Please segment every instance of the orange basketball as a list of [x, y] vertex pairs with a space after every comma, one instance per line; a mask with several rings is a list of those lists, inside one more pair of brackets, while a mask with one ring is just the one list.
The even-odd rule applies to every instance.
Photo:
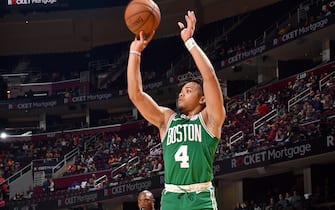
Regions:
[[149, 35], [152, 31], [157, 29], [160, 23], [161, 19], [161, 15], [160, 10], [157, 4], [152, 0], [131, 0], [126, 7], [124, 15], [124, 19], [127, 26], [130, 31], [136, 35], [138, 35], [140, 31], [143, 31], [145, 35]]

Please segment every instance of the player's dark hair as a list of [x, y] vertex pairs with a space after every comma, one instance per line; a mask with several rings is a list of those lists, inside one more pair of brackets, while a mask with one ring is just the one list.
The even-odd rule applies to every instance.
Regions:
[[203, 94], [203, 81], [201, 77], [202, 76], [196, 76], [193, 74], [194, 73], [188, 72], [188, 78], [179, 83], [178, 84], [179, 92], [180, 90], [186, 83], [193, 82], [199, 84], [200, 87]]

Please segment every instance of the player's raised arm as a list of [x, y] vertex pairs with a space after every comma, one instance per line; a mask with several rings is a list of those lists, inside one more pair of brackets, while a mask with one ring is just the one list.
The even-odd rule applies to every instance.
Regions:
[[203, 81], [203, 87], [206, 105], [206, 107], [203, 113], [205, 114], [205, 121], [208, 127], [215, 136], [220, 137], [221, 131], [221, 127], [225, 119], [226, 115], [223, 102], [223, 97], [217, 76], [213, 67], [210, 61], [202, 49], [198, 46], [193, 38], [193, 34], [195, 30], [196, 20], [195, 15], [193, 11], [188, 11], [187, 15], [185, 15], [185, 18], [187, 26], [185, 27], [183, 23], [177, 22], [181, 30], [181, 37], [185, 43], [185, 45], [191, 54], [201, 74]]
[[144, 39], [143, 32], [141, 32], [139, 37], [137, 37], [131, 42], [130, 49], [127, 69], [127, 73], [128, 93], [130, 99], [145, 119], [157, 127], [161, 128], [167, 120], [169, 114], [173, 111], [164, 107], [159, 106], [147, 93], [143, 92], [142, 79], [140, 69], [141, 53], [145, 48], [152, 38], [154, 34], [154, 32], [146, 39]]

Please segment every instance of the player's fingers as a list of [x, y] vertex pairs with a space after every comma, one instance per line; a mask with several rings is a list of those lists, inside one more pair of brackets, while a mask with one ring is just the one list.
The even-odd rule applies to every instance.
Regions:
[[141, 43], [142, 42], [144, 41], [144, 32], [142, 31], [140, 31], [139, 35]]
[[195, 29], [194, 28], [195, 22], [194, 22], [190, 11], [189, 10], [188, 15], [185, 15], [185, 19], [187, 24], [187, 28], [191, 30]]
[[139, 33], [135, 35], [135, 37], [134, 41], [139, 41], [140, 39], [140, 33]]
[[185, 28], [185, 27], [183, 23], [181, 22], [179, 22], [177, 23], [181, 31], [182, 30]]
[[146, 44], [151, 41], [155, 33], [155, 30], [153, 30], [151, 34], [147, 37], [145, 44]]
[[196, 23], [196, 19], [194, 11], [190, 11], [190, 12], [189, 16], [194, 26]]
[[196, 21], [195, 15], [193, 11], [188, 11], [187, 19], [186, 19], [188, 26], [188, 28], [192, 29], [193, 30], [194, 30]]
[[188, 28], [191, 24], [191, 21], [189, 16], [187, 15], [185, 15], [185, 20]]

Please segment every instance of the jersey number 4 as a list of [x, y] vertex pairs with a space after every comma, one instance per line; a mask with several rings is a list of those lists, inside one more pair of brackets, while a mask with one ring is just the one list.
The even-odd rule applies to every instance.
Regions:
[[176, 162], [180, 162], [180, 168], [189, 168], [189, 156], [187, 155], [188, 147], [187, 145], [181, 145], [176, 153], [175, 152], [174, 158]]

